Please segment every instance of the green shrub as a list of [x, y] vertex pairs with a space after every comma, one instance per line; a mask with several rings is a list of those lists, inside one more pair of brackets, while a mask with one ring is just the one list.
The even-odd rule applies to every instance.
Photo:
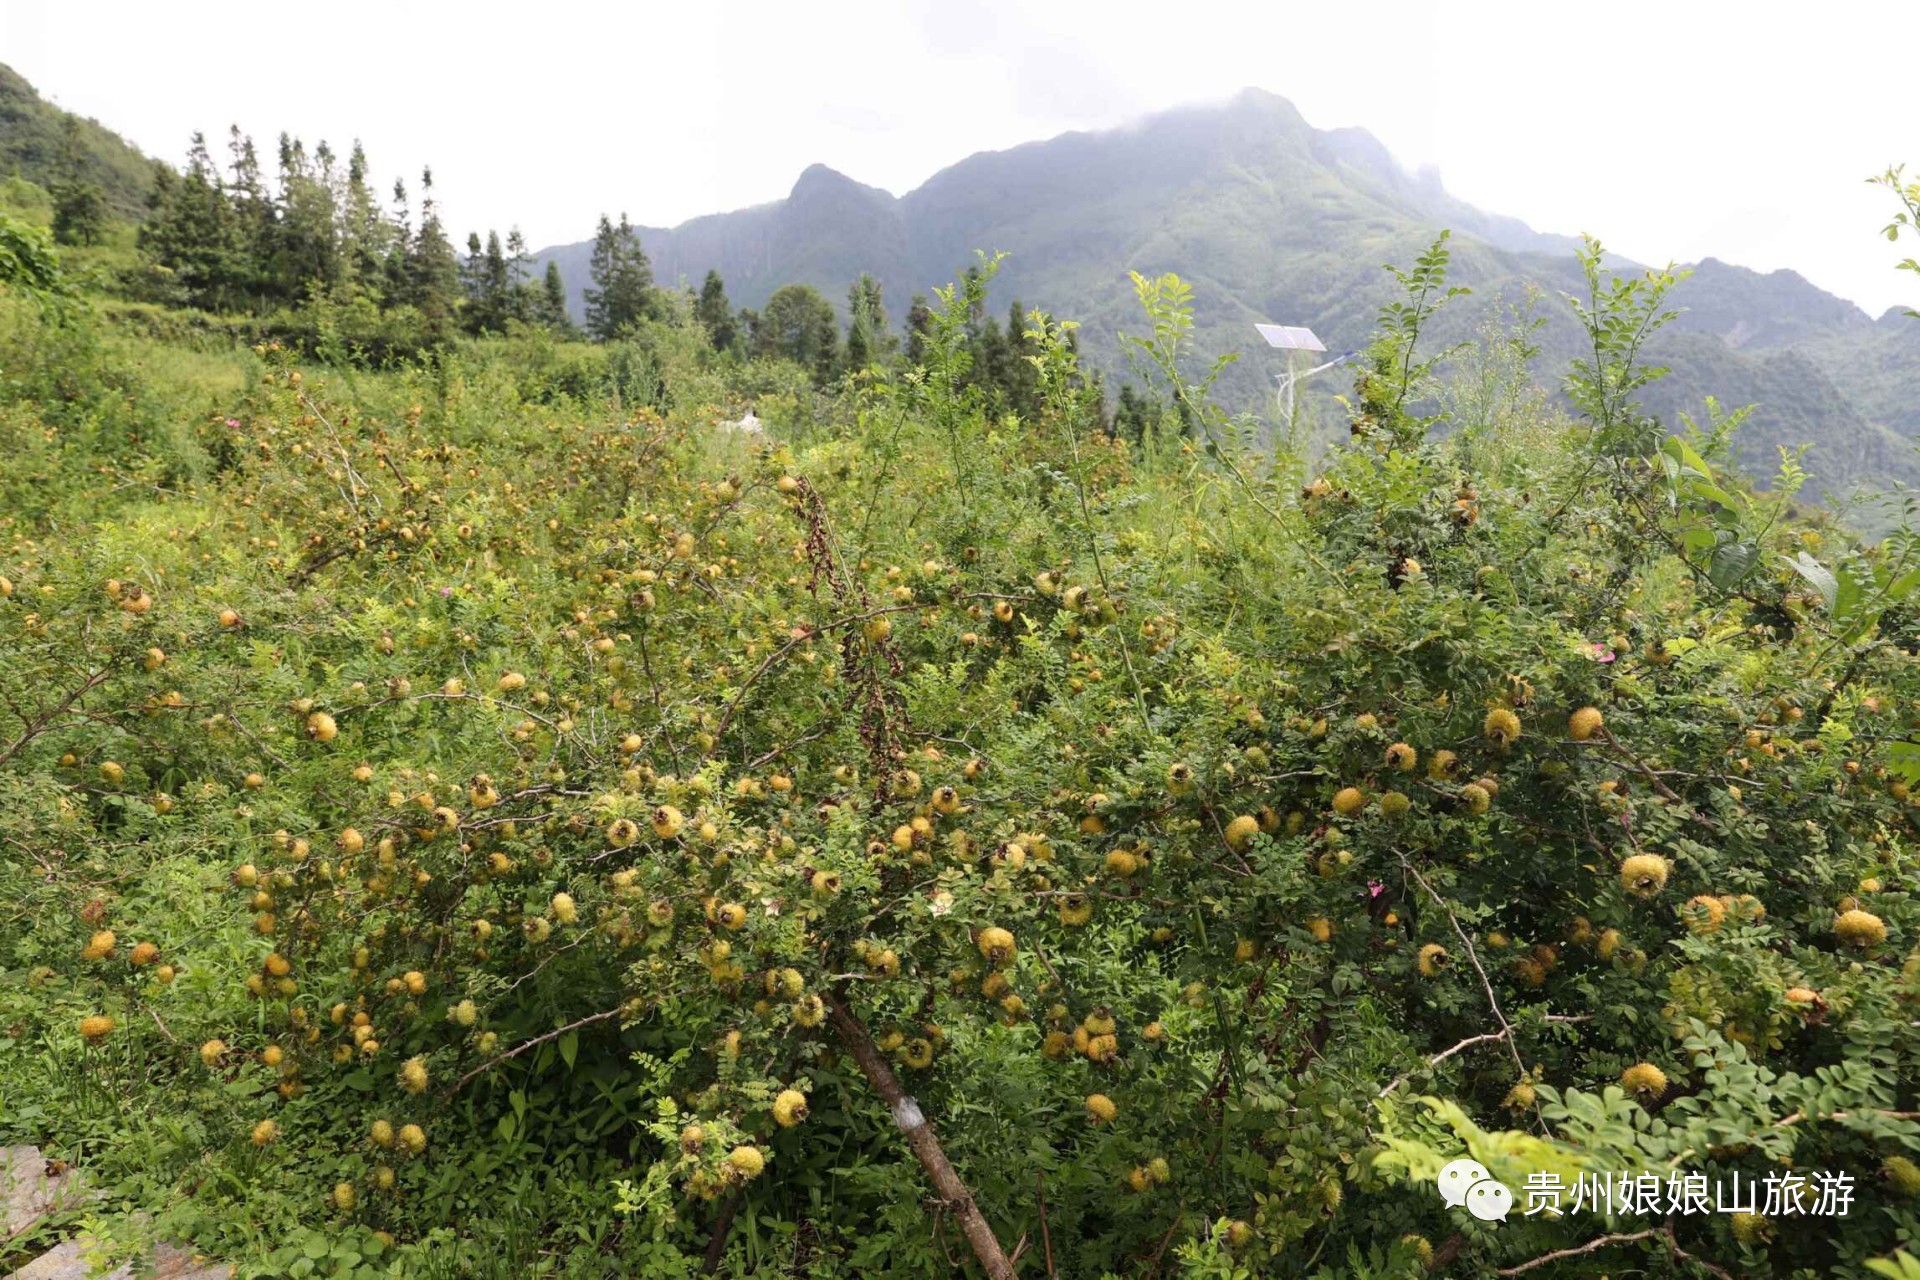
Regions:
[[[1098, 433], [1065, 326], [1034, 318], [1040, 414], [992, 420], [948, 378], [884, 379], [820, 401], [787, 368], [710, 363], [668, 322], [616, 352], [506, 339], [378, 374], [304, 367], [274, 347], [230, 411], [193, 420], [206, 469], [83, 524], [16, 516], [1, 562], [0, 661], [12, 687], [0, 713], [0, 1077], [13, 1101], [3, 1128], [83, 1155], [124, 1198], [265, 1274], [464, 1272], [683, 1275], [724, 1254], [727, 1274], [920, 1276], [968, 1253], [971, 1204], [1000, 1249], [1042, 1250], [1059, 1274], [1415, 1274], [1435, 1249], [1474, 1271], [1517, 1266], [1617, 1231], [1632, 1238], [1540, 1267], [1543, 1276], [1629, 1266], [1680, 1276], [1695, 1256], [1739, 1275], [1851, 1272], [1920, 1227], [1895, 1164], [1916, 1146], [1912, 871], [1915, 669], [1882, 626], [1915, 585], [1910, 536], [1859, 549], [1791, 515], [1792, 468], [1762, 500], [1720, 471], [1728, 430], [1669, 437], [1635, 407], [1634, 334], [1658, 323], [1665, 277], [1609, 282], [1589, 253], [1592, 360], [1573, 380], [1574, 423], [1438, 431], [1442, 368], [1416, 353], [1447, 266], [1436, 245], [1361, 368], [1353, 441], [1315, 466], [1257, 455], [1181, 367], [1186, 289], [1142, 280], [1164, 392], [1196, 432], [1140, 452]], [[1855, 1211], [1816, 1225], [1515, 1216], [1497, 1229], [1442, 1206], [1431, 1177], [1464, 1152], [1517, 1189], [1530, 1173], [1850, 1171]], [[899, 1138], [914, 1098], [965, 1193]], [[761, 403], [771, 442], [715, 430], [736, 397]], [[951, 367], [963, 327], [934, 324], [927, 367]]]

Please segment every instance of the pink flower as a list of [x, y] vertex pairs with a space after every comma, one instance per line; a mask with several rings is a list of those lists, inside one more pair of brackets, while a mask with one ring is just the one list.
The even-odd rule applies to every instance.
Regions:
[[444, 599], [445, 598], [450, 597], [453, 593], [452, 588], [444, 586], [440, 589], [440, 593]]
[[1616, 660], [1616, 654], [1603, 643], [1595, 643], [1591, 645], [1590, 654], [1593, 660], [1603, 663], [1610, 663]]
[[1377, 881], [1369, 880], [1367, 885], [1369, 898], [1376, 898], [1384, 892], [1385, 887], [1383, 883]]
[[225, 425], [230, 428], [237, 428], [241, 425], [238, 419], [232, 418], [225, 419]]

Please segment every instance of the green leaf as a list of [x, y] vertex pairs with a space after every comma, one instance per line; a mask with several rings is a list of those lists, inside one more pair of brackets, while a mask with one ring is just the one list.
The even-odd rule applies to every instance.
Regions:
[[1707, 570], [1709, 581], [1724, 590], [1730, 590], [1747, 577], [1758, 563], [1761, 551], [1755, 544], [1745, 541], [1734, 541], [1719, 544], [1710, 555]]
[[1818, 591], [1828, 610], [1834, 609], [1838, 595], [1839, 584], [1833, 574], [1806, 552], [1802, 551], [1787, 561], [1788, 565]]
[[559, 1053], [567, 1068], [571, 1070], [574, 1064], [578, 1049], [578, 1031], [569, 1031], [558, 1039]]

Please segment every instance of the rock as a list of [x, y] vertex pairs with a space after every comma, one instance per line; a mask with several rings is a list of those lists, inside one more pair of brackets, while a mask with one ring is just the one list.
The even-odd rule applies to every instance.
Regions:
[[38, 1220], [48, 1214], [78, 1206], [85, 1198], [82, 1180], [76, 1171], [69, 1170], [56, 1177], [47, 1177], [46, 1163], [39, 1149], [30, 1146], [0, 1148], [0, 1196], [4, 1196], [4, 1235], [9, 1238], [23, 1234]]
[[150, 1276], [150, 1280], [231, 1280], [233, 1269], [225, 1264], [213, 1264], [190, 1250], [162, 1243], [155, 1251], [151, 1273], [138, 1273], [132, 1263], [126, 1263], [97, 1275], [89, 1267], [87, 1257], [94, 1247], [92, 1239], [83, 1235], [65, 1241], [14, 1273], [7, 1280], [131, 1280], [138, 1274]]
[[[33, 1146], [0, 1147], [0, 1196], [4, 1196], [6, 1241], [23, 1237], [42, 1217], [79, 1206], [88, 1197], [80, 1174], [71, 1169], [49, 1178], [43, 1153]], [[10, 1274], [7, 1280], [130, 1280], [136, 1272], [132, 1264], [124, 1264], [98, 1276], [90, 1268], [87, 1255], [94, 1249], [93, 1241], [83, 1234], [62, 1242]], [[164, 1243], [155, 1249], [151, 1280], [230, 1280], [233, 1272], [230, 1266], [213, 1264], [189, 1250]]]
[[25, 1266], [13, 1272], [9, 1280], [130, 1280], [132, 1269], [126, 1264], [98, 1277], [90, 1268], [86, 1257], [90, 1242], [77, 1238], [65, 1241]]
[[210, 1263], [200, 1255], [174, 1245], [162, 1244], [155, 1249], [153, 1280], [229, 1280], [233, 1273], [232, 1266]]

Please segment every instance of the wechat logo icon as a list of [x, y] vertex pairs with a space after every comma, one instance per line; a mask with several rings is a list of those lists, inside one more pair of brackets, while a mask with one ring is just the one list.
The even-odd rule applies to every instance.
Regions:
[[1450, 1207], [1464, 1207], [1476, 1218], [1486, 1222], [1504, 1221], [1513, 1203], [1512, 1191], [1500, 1182], [1493, 1180], [1485, 1167], [1474, 1160], [1462, 1158], [1452, 1161], [1443, 1168], [1437, 1178], [1437, 1185], [1446, 1204]]

